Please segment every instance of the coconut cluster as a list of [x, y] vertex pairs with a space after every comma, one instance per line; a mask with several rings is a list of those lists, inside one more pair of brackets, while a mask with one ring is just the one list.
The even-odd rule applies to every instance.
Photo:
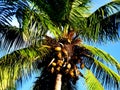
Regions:
[[48, 62], [47, 69], [51, 74], [55, 74], [60, 73], [63, 75], [67, 76], [73, 79], [77, 80], [79, 76], [80, 76], [84, 77], [82, 73], [81, 74], [80, 69], [83, 69], [85, 66], [83, 60], [81, 56], [82, 56], [83, 51], [85, 51], [84, 48], [83, 48], [79, 46], [81, 42], [82, 41], [78, 38], [73, 38], [74, 35], [72, 31], [71, 33], [70, 33], [66, 36], [59, 39], [60, 40], [53, 39], [50, 37], [46, 36], [45, 43], [45, 45], [49, 47], [50, 54], [45, 59], [45, 63]]
[[[75, 47], [74, 49], [75, 46], [68, 44], [68, 45], [60, 43], [60, 45], [55, 47], [53, 47], [51, 48], [53, 53], [55, 53], [54, 57], [53, 57], [48, 66], [49, 67], [49, 71], [53, 74], [54, 73], [61, 73], [68, 76], [69, 77], [77, 80], [79, 76], [82, 76], [83, 78], [83, 76], [79, 69], [83, 69], [84, 67], [84, 63], [82, 63], [82, 59], [77, 56], [76, 54], [76, 56], [74, 55], [75, 51], [74, 53], [75, 49], [74, 51]], [[75, 64], [78, 64], [79, 62], [80, 67], [79, 67]], [[68, 49], [70, 50], [72, 51], [68, 51]], [[70, 54], [71, 53], [73, 54]]]

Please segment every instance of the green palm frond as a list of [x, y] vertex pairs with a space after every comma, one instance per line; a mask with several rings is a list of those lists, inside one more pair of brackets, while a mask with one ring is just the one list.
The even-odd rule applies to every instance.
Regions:
[[[109, 90], [111, 87], [111, 86], [116, 90], [118, 90], [120, 87], [120, 76], [112, 70], [110, 69], [102, 63], [97, 60], [94, 59], [94, 66], [93, 64], [92, 69], [94, 69], [94, 71], [93, 71], [95, 75], [102, 84], [104, 86]], [[96, 69], [95, 71], [95, 67], [97, 67]]]
[[20, 48], [24, 46], [25, 46], [25, 41], [23, 39], [22, 35], [17, 27], [9, 26], [0, 26], [1, 39], [0, 43], [1, 42], [0, 44], [1, 48], [8, 51], [8, 52], [12, 50]]
[[104, 90], [103, 86], [101, 84], [90, 70], [87, 70], [86, 73], [86, 77], [85, 75], [86, 79], [86, 82], [85, 82], [87, 86], [88, 90]]
[[[109, 69], [113, 66], [115, 66], [117, 69], [119, 73], [120, 69], [120, 63], [108, 54], [104, 52], [101, 51], [103, 50], [100, 50], [94, 47], [86, 45], [83, 45], [83, 47], [84, 47], [92, 53], [84, 56], [89, 59], [86, 59], [84, 58], [85, 67], [88, 69], [92, 70], [92, 71], [96, 77], [101, 83], [104, 87], [105, 85], [105, 88], [110, 89], [111, 87], [111, 86], [117, 90], [120, 88], [120, 77], [118, 73], [116, 72], [115, 71], [112, 67], [112, 69]], [[108, 67], [109, 63], [112, 65], [111, 67], [109, 65]]]
[[29, 37], [29, 39], [33, 39], [31, 38], [36, 39], [37, 37], [37, 39], [42, 36], [46, 34], [48, 31], [48, 30], [52, 33], [53, 33], [57, 38], [60, 33], [60, 30], [59, 29], [50, 19], [44, 11], [43, 11], [39, 8], [37, 7], [39, 6], [34, 6], [34, 2], [33, 4], [31, 3], [27, 9], [27, 6], [23, 12], [24, 13], [23, 16], [23, 32], [25, 33], [26, 37]]
[[10, 25], [10, 22], [8, 21], [12, 21], [12, 17], [14, 13], [14, 11], [16, 8], [12, 3], [10, 7], [7, 3], [4, 3], [0, 1], [0, 25], [7, 25], [5, 24]]
[[[57, 36], [59, 33], [60, 35], [60, 31], [53, 23], [44, 12], [37, 7], [36, 6], [35, 7], [33, 3], [29, 3], [25, 1], [21, 0], [22, 1], [15, 1], [11, 2], [7, 1], [1, 1], [0, 5], [2, 6], [0, 7], [1, 11], [0, 18], [1, 22], [0, 20], [1, 25], [6, 25], [7, 22], [9, 24], [10, 21], [12, 21], [12, 16], [14, 16], [15, 15], [17, 20], [18, 20], [20, 31], [22, 31], [24, 36], [25, 38], [24, 37], [25, 41], [28, 37], [28, 40], [33, 38], [35, 39], [39, 37], [40, 38], [43, 34], [44, 36], [49, 29], [53, 34]], [[5, 19], [5, 20], [2, 19], [6, 18]], [[9, 9], [10, 7], [10, 11]], [[22, 27], [22, 30], [21, 29]]]
[[[89, 16], [90, 12], [89, 10], [90, 6], [87, 4], [90, 3], [90, 0], [76, 0], [72, 3], [71, 10], [69, 16], [69, 20], [68, 18], [70, 25], [74, 28], [76, 28], [76, 26], [80, 28], [82, 30], [85, 25], [85, 21], [84, 23], [85, 18]], [[77, 29], [78, 31], [78, 28]]]
[[113, 88], [115, 89], [113, 90], [119, 90], [120, 88], [120, 75], [119, 77], [118, 73], [116, 73], [111, 69], [104, 65], [103, 63], [96, 59], [88, 55], [87, 57], [90, 59], [83, 62], [85, 62], [85, 66], [92, 71], [95, 76], [99, 81], [100, 83], [101, 81], [101, 85], [104, 85], [102, 86], [108, 90], [112, 87]]
[[34, 0], [30, 0], [33, 2], [40, 8], [45, 12], [47, 13], [47, 14], [53, 22], [57, 25], [63, 25], [63, 26], [67, 23], [71, 23], [71, 26], [75, 21], [75, 23], [80, 22], [83, 17], [82, 15], [83, 13], [82, 9], [83, 10], [85, 11], [88, 7], [84, 5], [88, 5], [86, 4], [91, 0], [72, 0], [74, 1], [70, 0], [72, 1], [66, 0], [59, 0], [55, 1], [57, 0], [51, 0], [53, 1], [49, 0], [46, 1], [42, 0], [37, 2]]
[[[24, 30], [25, 30], [26, 37], [28, 38], [28, 37], [31, 32], [31, 28], [36, 30], [37, 32], [41, 31], [39, 32], [45, 33], [50, 30], [54, 35], [60, 34], [60, 32], [59, 28], [64, 27], [64, 25], [68, 24], [73, 28], [80, 34], [82, 38], [88, 41], [99, 41], [114, 40], [118, 40], [119, 37], [118, 32], [118, 27], [116, 21], [119, 17], [116, 18], [116, 14], [118, 17], [120, 11], [119, 9], [120, 1], [118, 0], [114, 0], [101, 7], [94, 12], [89, 16], [90, 11], [89, 10], [90, 7], [87, 5], [89, 5], [91, 0], [75, 0], [71, 1], [67, 0], [57, 0], [59, 1], [54, 0], [50, 1], [50, 0], [45, 1], [43, 0], [33, 0], [27, 1], [30, 3], [26, 3], [26, 0], [17, 2], [13, 0], [15, 3], [16, 9], [18, 10], [14, 11], [16, 14], [15, 14], [18, 20], [19, 21], [23, 20], [22, 22]], [[31, 35], [34, 36], [36, 35], [36, 32], [35, 32]], [[22, 26], [20, 21], [20, 26]], [[24, 10], [23, 11], [23, 12], [20, 11]], [[22, 5], [21, 3], [22, 1]], [[31, 7], [32, 5], [32, 9]], [[117, 11], [118, 13], [116, 13]], [[25, 3], [27, 4], [24, 4]], [[17, 13], [18, 12], [18, 15]], [[20, 18], [22, 19], [19, 19]]]
[[87, 20], [86, 24], [87, 22], [87, 27], [85, 31], [83, 32], [87, 32], [86, 33], [85, 37], [89, 37], [87, 38], [92, 40], [93, 39], [95, 41], [103, 41], [101, 42], [108, 40], [112, 41], [113, 40], [117, 40], [119, 39], [118, 28], [118, 22], [115, 21], [120, 18], [118, 17], [120, 10], [119, 8], [120, 6], [120, 1], [118, 0], [114, 0], [110, 2], [101, 7], [94, 12], [85, 20]]
[[38, 0], [36, 3], [36, 0], [30, 0], [33, 2], [40, 8], [44, 11], [45, 11], [45, 12], [50, 18], [50, 19], [58, 25], [60, 24], [58, 23], [63, 23], [66, 17], [66, 15], [68, 11], [67, 9], [69, 8], [69, 4], [73, 1], [65, 0], [59, 0], [55, 1], [57, 0], [51, 0], [53, 1], [49, 0], [45, 1], [46, 0]]
[[22, 77], [29, 77], [29, 73], [30, 75], [33, 69], [35, 70], [37, 69], [36, 64], [38, 63], [36, 63], [39, 59], [40, 61], [45, 54], [46, 56], [47, 51], [48, 50], [43, 47], [39, 48], [32, 47], [28, 47], [30, 48], [26, 48], [19, 50], [15, 51], [12, 53], [5, 56], [0, 59], [0, 85], [1, 89], [4, 89], [13, 86], [11, 87], [15, 86], [15, 81], [21, 78]]
[[90, 52], [94, 55], [95, 55], [96, 58], [105, 63], [106, 61], [106, 63], [110, 63], [111, 65], [116, 67], [119, 73], [120, 73], [119, 70], [120, 72], [120, 63], [113, 57], [104, 51], [92, 46], [88, 45], [84, 45], [86, 44], [82, 45], [87, 49], [91, 51]]

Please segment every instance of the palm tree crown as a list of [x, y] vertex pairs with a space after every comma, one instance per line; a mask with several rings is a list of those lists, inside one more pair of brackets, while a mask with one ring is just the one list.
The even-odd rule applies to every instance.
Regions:
[[[118, 29], [119, 19], [120, 9], [119, 11], [120, 4], [120, 0], [114, 0], [110, 2], [99, 8], [93, 13], [89, 12], [89, 6], [92, 0], [0, 0], [0, 24], [1, 28], [0, 29], [1, 33], [4, 33], [2, 38], [4, 38], [1, 44], [2, 48], [7, 49], [9, 54], [5, 56], [0, 59], [0, 85], [1, 89], [11, 89], [15, 88], [16, 82], [21, 81], [21, 77], [29, 77], [32, 71], [36, 71], [40, 70], [41, 72], [40, 76], [37, 79], [33, 88], [35, 90], [51, 90], [56, 89], [57, 81], [56, 77], [60, 76], [59, 80], [62, 81], [62, 89], [68, 90], [73, 89], [71, 85], [76, 83], [79, 78], [84, 78], [88, 89], [95, 90], [102, 90], [107, 88], [108, 90], [113, 86], [116, 90], [120, 90], [120, 78], [119, 74], [120, 68], [120, 63], [111, 56], [105, 52], [101, 50], [83, 43], [83, 40], [89, 42], [93, 43], [98, 42], [114, 41], [119, 40], [119, 33]], [[19, 28], [12, 28], [10, 22], [13, 16], [15, 16], [19, 23]], [[115, 67], [118, 72], [115, 72], [107, 66], [105, 66], [110, 64]], [[48, 36], [49, 31], [52, 35], [52, 37]], [[11, 49], [15, 50], [11, 54]], [[11, 33], [15, 35], [16, 36], [11, 36]], [[82, 72], [83, 69], [86, 73]]]

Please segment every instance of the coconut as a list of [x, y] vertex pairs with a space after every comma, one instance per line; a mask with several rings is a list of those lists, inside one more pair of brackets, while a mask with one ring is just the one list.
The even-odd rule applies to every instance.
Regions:
[[52, 62], [52, 66], [54, 66], [55, 68], [56, 64], [55, 62], [54, 62]]
[[55, 51], [61, 51], [61, 47], [60, 46], [56, 46], [58, 47], [55, 47]]
[[62, 57], [62, 53], [60, 52], [58, 52], [57, 56], [60, 60]]
[[58, 66], [62, 66], [63, 64], [63, 60], [58, 60], [57, 63]]
[[62, 51], [67, 57], [68, 55], [68, 53], [66, 49], [62, 49]]
[[69, 69], [71, 68], [71, 64], [69, 62], [67, 65], [68, 70]]
[[61, 67], [59, 66], [55, 68], [57, 69], [55, 70], [60, 71]]
[[74, 69], [71, 69], [69, 72], [70, 76], [73, 77], [74, 77]]

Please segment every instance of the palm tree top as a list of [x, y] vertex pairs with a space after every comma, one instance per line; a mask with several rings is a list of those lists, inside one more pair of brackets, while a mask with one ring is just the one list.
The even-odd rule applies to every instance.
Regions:
[[[3, 36], [4, 40], [2, 40], [2, 46], [8, 49], [9, 54], [4, 57], [0, 58], [0, 78], [2, 78], [0, 81], [2, 89], [9, 87], [15, 86], [15, 80], [21, 81], [22, 76], [28, 77], [34, 69], [36, 72], [39, 68], [43, 69], [40, 76], [36, 82], [35, 89], [38, 84], [42, 88], [47, 88], [42, 86], [47, 82], [51, 84], [54, 75], [55, 76], [58, 74], [62, 74], [64, 78], [65, 84], [64, 85], [68, 84], [70, 79], [73, 84], [78, 80], [79, 76], [83, 77], [87, 83], [89, 89], [97, 88], [98, 90], [104, 88], [100, 85], [107, 86], [109, 89], [113, 85], [116, 89], [120, 89], [120, 78], [119, 74], [120, 68], [120, 63], [108, 54], [97, 48], [83, 44], [82, 40], [90, 42], [99, 42], [112, 41], [119, 40], [119, 31], [118, 29], [120, 9], [119, 11], [120, 4], [120, 0], [114, 0], [106, 4], [99, 8], [94, 12], [90, 12], [89, 6], [92, 0], [2, 0], [0, 3], [0, 22], [1, 28], [2, 33], [6, 33]], [[19, 23], [19, 28], [11, 28], [9, 21], [11, 21], [13, 16], [15, 16]], [[114, 72], [109, 68], [105, 66], [110, 64], [114, 66], [118, 72]], [[88, 79], [90, 77], [96, 82], [98, 87], [92, 87], [95, 83]], [[88, 73], [84, 74], [78, 71], [85, 68]], [[20, 46], [27, 42], [28, 44], [22, 49], [20, 49]], [[46, 36], [48, 32], [52, 33], [53, 37]], [[15, 52], [9, 53], [10, 49], [15, 49]], [[16, 36], [10, 36], [14, 34]], [[100, 83], [97, 83], [99, 79]], [[76, 65], [79, 64], [79, 66]], [[17, 51], [16, 49], [17, 46]]]
[[[74, 29], [81, 37], [83, 39], [88, 41], [101, 42], [109, 40], [109, 41], [118, 40], [119, 40], [118, 23], [120, 22], [116, 20], [120, 19], [119, 18], [119, 7], [120, 1], [118, 0], [113, 0], [99, 8], [94, 12], [91, 13], [89, 7], [90, 9], [90, 3], [92, 3], [92, 1], [90, 0], [19, 0], [10, 0], [12, 1], [6, 0], [2, 0], [5, 1], [5, 4], [1, 4], [4, 6], [1, 8], [7, 11], [7, 13], [2, 11], [1, 14], [1, 15], [6, 13], [6, 14], [8, 18], [12, 16], [12, 15], [16, 15], [17, 18], [21, 27], [22, 27], [24, 34], [25, 32], [28, 38], [29, 34], [27, 30], [28, 29], [39, 29], [39, 32], [44, 33], [46, 33], [47, 30], [51, 30], [49, 31], [55, 34], [53, 35], [59, 35], [61, 30], [63, 30], [62, 27], [64, 28], [66, 25], [70, 25], [70, 27]], [[4, 20], [5, 21], [0, 24], [4, 24], [7, 23], [8, 19], [7, 21], [5, 17]], [[6, 7], [5, 5], [7, 4], [8, 6]], [[113, 12], [116, 11], [117, 13]], [[9, 7], [10, 11], [8, 9]], [[27, 21], [30, 20], [29, 22]], [[11, 11], [12, 9], [12, 13]]]

